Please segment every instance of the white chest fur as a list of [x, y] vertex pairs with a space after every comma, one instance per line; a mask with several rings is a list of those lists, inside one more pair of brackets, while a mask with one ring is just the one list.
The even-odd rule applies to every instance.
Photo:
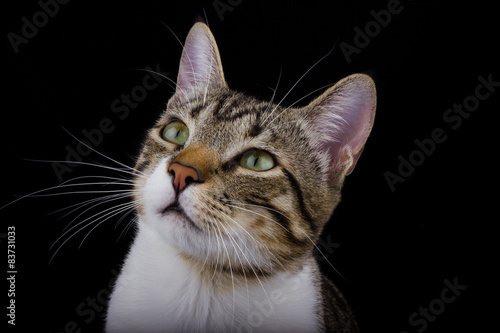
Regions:
[[106, 333], [141, 332], [145, 333], [162, 332], [300, 332], [320, 332], [321, 317], [318, 313], [320, 295], [314, 282], [313, 270], [308, 265], [300, 272], [294, 275], [284, 274], [271, 278], [260, 277], [260, 281], [250, 282], [228, 287], [226, 293], [217, 292], [199, 280], [185, 261], [179, 256], [177, 252], [146, 226], [141, 226], [112, 294], [107, 314]]

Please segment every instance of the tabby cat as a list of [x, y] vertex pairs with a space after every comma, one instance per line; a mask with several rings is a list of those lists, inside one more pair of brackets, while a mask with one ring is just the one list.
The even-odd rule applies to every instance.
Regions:
[[137, 233], [110, 298], [106, 321], [106, 332], [288, 332], [357, 332], [357, 325], [345, 300], [333, 284], [321, 274], [313, 255], [314, 245], [340, 199], [340, 192], [345, 176], [351, 173], [362, 151], [373, 124], [376, 105], [376, 92], [372, 78], [363, 74], [355, 74], [343, 79], [303, 108], [289, 108], [256, 99], [230, 89], [225, 81], [218, 49], [211, 31], [204, 23], [196, 23], [189, 32], [181, 58], [175, 93], [168, 102], [166, 109], [148, 133], [135, 166], [134, 191], [138, 218]]

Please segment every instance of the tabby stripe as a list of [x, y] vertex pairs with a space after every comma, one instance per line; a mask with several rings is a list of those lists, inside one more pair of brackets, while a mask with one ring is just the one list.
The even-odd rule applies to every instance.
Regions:
[[315, 233], [317, 229], [316, 224], [315, 226], [314, 222], [306, 208], [303, 196], [302, 191], [298, 182], [294, 176], [287, 170], [284, 167], [282, 170], [284, 174], [287, 178], [291, 186], [295, 191], [297, 194], [299, 205], [300, 210], [303, 217], [309, 225], [310, 227], [312, 232]]
[[252, 200], [247, 200], [247, 203], [267, 208], [267, 212], [269, 212], [272, 216], [273, 220], [280, 224], [284, 228], [289, 232], [286, 232], [286, 236], [289, 242], [298, 245], [304, 245], [308, 244], [307, 238], [302, 240], [296, 237], [292, 232], [290, 228], [290, 223], [289, 219], [284, 216], [280, 211], [280, 210], [271, 205], [261, 203], [267, 201], [263, 198], [261, 202]]
[[135, 166], [135, 170], [139, 173], [143, 172], [149, 165], [151, 161], [146, 159], [141, 161]]
[[218, 120], [231, 121], [241, 118], [247, 115], [256, 114], [258, 114], [257, 110], [251, 109], [246, 109], [240, 112], [235, 112], [231, 114], [229, 114], [223, 113], [225, 114], [218, 113], [215, 115]]
[[200, 112], [204, 107], [203, 105], [198, 105], [194, 107], [191, 111], [191, 116], [192, 118], [196, 118], [198, 116]]
[[253, 127], [250, 130], [248, 134], [251, 137], [256, 137], [262, 133], [262, 128], [260, 125], [260, 117], [257, 117], [257, 120]]
[[231, 95], [225, 94], [218, 98], [218, 105], [214, 108], [213, 112], [213, 116], [218, 117], [221, 111], [222, 110], [223, 110], [227, 100], [231, 97], [229, 96]]
[[233, 121], [241, 118], [248, 115], [255, 115], [260, 121], [261, 108], [252, 106], [250, 108], [246, 108], [242, 109], [242, 105], [246, 105], [247, 100], [238, 98], [229, 98], [229, 97], [219, 101], [219, 108], [214, 115], [218, 120]]

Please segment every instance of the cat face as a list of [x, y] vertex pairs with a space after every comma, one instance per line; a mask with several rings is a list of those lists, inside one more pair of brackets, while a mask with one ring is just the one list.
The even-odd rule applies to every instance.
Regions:
[[217, 46], [208, 26], [198, 22], [190, 31], [183, 50], [175, 93], [153, 128], [149, 131], [136, 165], [139, 175], [135, 178], [136, 200], [140, 223], [158, 233], [184, 257], [206, 267], [248, 275], [269, 274], [283, 269], [290, 270], [300, 267], [301, 260], [309, 257], [315, 242], [338, 202], [344, 177], [352, 171], [372, 127], [375, 109], [375, 89], [372, 81], [367, 75], [354, 75], [342, 80], [304, 108], [288, 108], [259, 100], [229, 89], [225, 82]]

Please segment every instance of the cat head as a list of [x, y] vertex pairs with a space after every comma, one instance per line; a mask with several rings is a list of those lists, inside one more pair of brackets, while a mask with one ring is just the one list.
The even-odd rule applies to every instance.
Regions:
[[254, 274], [257, 269], [262, 274], [300, 266], [301, 260], [310, 257], [315, 242], [340, 199], [340, 192], [345, 176], [351, 173], [360, 155], [373, 124], [376, 104], [375, 85], [368, 75], [356, 74], [343, 79], [305, 107], [289, 108], [253, 98], [230, 89], [226, 83], [216, 42], [208, 27], [202, 23], [196, 23], [188, 34], [181, 58], [175, 93], [168, 102], [166, 109], [148, 133], [136, 165], [139, 174], [135, 180], [137, 210], [140, 226], [153, 230], [188, 260], [213, 269]]

